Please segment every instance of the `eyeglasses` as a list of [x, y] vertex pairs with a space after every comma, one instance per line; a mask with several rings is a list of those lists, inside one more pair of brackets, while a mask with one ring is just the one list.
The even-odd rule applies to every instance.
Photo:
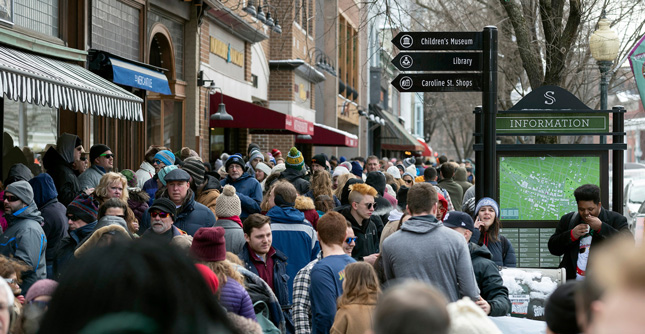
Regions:
[[372, 209], [372, 208], [376, 209], [376, 203], [374, 202], [370, 202], [372, 203], [365, 203], [365, 204], [368, 209]]
[[161, 218], [166, 218], [171, 214], [164, 212], [151, 212], [150, 214], [152, 218], [160, 217]]
[[19, 198], [15, 196], [7, 195], [5, 194], [3, 198], [3, 200], [5, 200], [9, 202], [15, 202], [20, 200]]
[[105, 154], [101, 154], [100, 157], [107, 157], [105, 158], [109, 159], [114, 157], [114, 154], [109, 154], [103, 153]]
[[69, 220], [76, 221], [82, 219], [77, 216], [73, 214], [72, 215], [68, 215], [67, 217]]
[[3, 279], [9, 284], [12, 284], [17, 283], [17, 280], [12, 278], [7, 278]]
[[163, 162], [161, 161], [162, 160], [156, 159], [152, 162], [156, 164], [160, 164]]
[[348, 237], [345, 241], [348, 245], [352, 243], [352, 242], [356, 242], [357, 241], [357, 237]]
[[404, 182], [407, 183], [411, 183], [414, 181], [412, 180], [408, 180], [404, 179]]

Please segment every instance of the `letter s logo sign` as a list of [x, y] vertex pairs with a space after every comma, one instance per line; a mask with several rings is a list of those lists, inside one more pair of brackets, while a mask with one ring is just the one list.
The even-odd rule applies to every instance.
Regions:
[[548, 105], [552, 105], [556, 100], [554, 96], [554, 91], [547, 91], [544, 95], [544, 96], [546, 99], [544, 103]]

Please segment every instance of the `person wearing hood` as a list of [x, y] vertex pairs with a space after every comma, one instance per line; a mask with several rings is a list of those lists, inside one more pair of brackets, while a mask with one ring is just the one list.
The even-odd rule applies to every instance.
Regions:
[[463, 195], [464, 191], [460, 185], [454, 181], [453, 177], [455, 173], [456, 169], [456, 164], [449, 162], [443, 164], [440, 169], [442, 180], [438, 182], [438, 186], [446, 190], [451, 198], [453, 208], [460, 208], [463, 199]]
[[259, 149], [260, 148], [254, 148], [249, 152], [248, 159], [248, 160], [246, 164], [246, 172], [250, 175], [254, 177], [255, 177], [255, 169], [258, 163], [262, 162], [263, 164], [264, 162], [264, 156]]
[[304, 195], [309, 191], [310, 187], [310, 182], [305, 179], [305, 175], [303, 171], [304, 163], [304, 158], [301, 153], [293, 146], [288, 153], [285, 162], [286, 169], [281, 173], [280, 179], [284, 179], [292, 183], [300, 195]]
[[42, 227], [44, 231], [47, 240], [46, 257], [47, 278], [53, 278], [53, 264], [55, 257], [55, 252], [61, 240], [67, 236], [67, 223], [66, 210], [65, 206], [60, 203], [57, 198], [58, 194], [55, 187], [53, 180], [49, 174], [44, 173], [38, 175], [29, 181], [34, 193], [34, 200], [44, 220]]
[[165, 148], [154, 145], [148, 147], [145, 153], [144, 160], [141, 164], [139, 168], [136, 172], [136, 176], [137, 182], [136, 187], [143, 189], [145, 183], [152, 178], [153, 178], [156, 173], [155, 167], [153, 166], [155, 155], [161, 150]]
[[271, 227], [274, 247], [284, 252], [289, 260], [287, 264], [287, 274], [289, 277], [288, 285], [289, 289], [289, 303], [291, 303], [293, 291], [293, 281], [299, 270], [316, 258], [320, 250], [320, 246], [317, 238], [317, 234], [312, 225], [305, 218], [304, 214], [295, 208], [295, 202], [298, 194], [294, 186], [287, 181], [281, 180], [271, 189], [268, 195], [268, 201], [270, 208], [266, 214], [271, 220]]
[[69, 229], [68, 235], [61, 240], [55, 252], [53, 267], [53, 273], [54, 279], [58, 280], [65, 271], [70, 262], [74, 257], [74, 252], [87, 236], [91, 235], [97, 223], [97, 218], [99, 206], [97, 201], [91, 196], [82, 193], [71, 202], [67, 207], [66, 217], [68, 221]]
[[21, 163], [18, 163], [11, 166], [7, 175], [7, 177], [4, 182], [5, 187], [16, 181], [20, 180], [27, 181], [31, 180], [34, 176], [30, 169], [25, 165]]
[[64, 133], [58, 138], [56, 148], [50, 147], [44, 155], [43, 160], [43, 165], [48, 174], [52, 177], [56, 188], [58, 192], [58, 201], [65, 206], [69, 205], [72, 201], [82, 190], [73, 168], [73, 163], [80, 160], [83, 149], [81, 140], [78, 136], [66, 133]]
[[411, 218], [402, 224], [401, 230], [395, 233], [384, 240], [381, 252], [382, 263], [386, 280], [403, 279], [416, 279], [430, 284], [439, 289], [450, 302], [458, 301], [461, 296], [469, 297], [474, 301], [479, 300], [479, 291], [475, 278], [469, 249], [462, 235], [446, 227], [436, 219], [438, 197], [436, 191], [432, 185], [427, 183], [420, 183], [413, 186], [408, 192], [407, 205]]
[[455, 172], [454, 177], [454, 181], [462, 187], [463, 191], [464, 195], [468, 189], [473, 186], [473, 184], [467, 181], [467, 173], [468, 173], [465, 167], [458, 167]]
[[[189, 180], [190, 176], [187, 172], [181, 169], [175, 169], [165, 175], [164, 180], [168, 187], [162, 191], [160, 198], [169, 198], [177, 206], [174, 226], [194, 237], [194, 235], [200, 227], [212, 227], [215, 222], [215, 216], [211, 210], [202, 204], [195, 201], [195, 194], [190, 188]], [[141, 229], [145, 230], [151, 227], [150, 207], [143, 217], [141, 224]]]
[[91, 147], [89, 155], [91, 166], [78, 177], [80, 187], [83, 191], [97, 187], [103, 175], [114, 168], [114, 155], [109, 147], [103, 144], [96, 144]]
[[491, 260], [492, 256], [488, 248], [484, 245], [480, 246], [475, 243], [469, 241], [475, 228], [473, 218], [464, 212], [454, 211], [447, 214], [443, 221], [444, 226], [451, 228], [464, 236], [470, 251], [473, 268], [478, 286], [481, 292], [481, 299], [475, 302], [488, 316], [505, 316], [511, 312], [511, 303], [508, 296], [508, 289], [503, 285], [503, 281], [496, 264]]
[[38, 280], [46, 278], [46, 260], [45, 253], [47, 246], [47, 240], [41, 225], [44, 221], [34, 199], [33, 189], [27, 181], [21, 180], [10, 184], [6, 189], [3, 196], [4, 208], [4, 216], [8, 223], [8, 228], [0, 238], [0, 254], [9, 257], [14, 257], [26, 263], [31, 269], [22, 273], [23, 281], [21, 287], [23, 294], [27, 293], [32, 284]]
[[228, 174], [226, 178], [220, 182], [222, 187], [228, 184], [233, 186], [236, 190], [236, 193], [240, 199], [242, 207], [242, 211], [240, 218], [243, 220], [251, 214], [254, 213], [260, 213], [260, 203], [262, 202], [263, 196], [262, 187], [255, 177], [245, 172], [245, 164], [240, 154], [234, 154], [229, 157], [225, 164], [225, 169]]
[[[387, 222], [389, 215], [390, 211], [394, 208], [390, 202], [384, 197], [385, 193], [386, 185], [386, 179], [383, 173], [379, 171], [368, 172], [366, 178], [365, 183], [373, 187], [377, 191], [378, 195], [374, 198], [376, 205], [375, 214], [381, 217], [381, 222]], [[380, 236], [382, 229], [379, 232], [379, 236]]]
[[92, 249], [96, 247], [103, 247], [115, 242], [121, 242], [132, 241], [133, 237], [128, 231], [127, 223], [122, 217], [107, 215], [99, 219], [93, 231], [74, 252], [74, 256], [78, 258]]

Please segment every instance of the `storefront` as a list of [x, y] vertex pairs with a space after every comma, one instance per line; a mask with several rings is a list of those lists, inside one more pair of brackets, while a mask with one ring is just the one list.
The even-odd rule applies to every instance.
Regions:
[[[400, 124], [397, 117], [375, 105], [371, 104], [370, 111], [385, 121], [385, 125], [374, 130], [373, 137], [373, 141], [374, 152], [377, 156], [398, 157], [403, 157], [407, 155], [413, 155], [424, 150], [424, 146]], [[380, 148], [380, 152], [377, 152], [376, 148]]]

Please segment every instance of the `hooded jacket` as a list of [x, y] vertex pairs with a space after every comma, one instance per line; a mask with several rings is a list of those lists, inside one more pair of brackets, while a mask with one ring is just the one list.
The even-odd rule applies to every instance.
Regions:
[[305, 179], [303, 170], [296, 170], [292, 168], [287, 168], [281, 172], [279, 179], [285, 179], [293, 185], [297, 189], [298, 194], [303, 195], [309, 192], [310, 186], [310, 182]]
[[[199, 228], [204, 227], [212, 227], [215, 223], [215, 217], [211, 210], [194, 200], [194, 192], [189, 188], [183, 203], [178, 209], [174, 220], [174, 226], [192, 236], [196, 233]], [[144, 215], [140, 224], [140, 230], [148, 230], [150, 227], [150, 219], [149, 208]], [[169, 197], [166, 190], [164, 190], [160, 197], [170, 198]]]
[[9, 257], [14, 257], [23, 261], [33, 269], [22, 273], [22, 294], [26, 294], [33, 283], [40, 279], [46, 278], [46, 263], [45, 254], [47, 246], [47, 240], [44, 232], [41, 226], [43, 219], [36, 204], [33, 200], [29, 205], [22, 209], [11, 214], [5, 214], [8, 223], [8, 227], [4, 234], [0, 236], [0, 254]]
[[47, 265], [52, 265], [55, 258], [55, 252], [61, 240], [67, 236], [68, 222], [66, 215], [66, 207], [57, 200], [58, 195], [53, 180], [49, 174], [44, 173], [35, 177], [29, 181], [34, 193], [34, 200], [44, 220], [42, 227], [47, 239], [46, 258]]
[[[344, 186], [341, 193], [341, 205], [335, 208], [333, 210], [341, 213], [345, 210], [351, 209], [351, 206], [349, 202], [349, 194], [350, 192], [349, 187], [354, 184], [361, 183], [365, 182], [361, 179], [349, 179]], [[371, 219], [370, 217], [371, 222], [375, 225], [379, 239], [381, 234], [384, 227], [384, 222], [381, 217], [377, 214], [372, 214]], [[387, 223], [387, 216], [385, 221]]]
[[[376, 226], [371, 218], [363, 220], [362, 225], [359, 225], [355, 218], [351, 215], [351, 207], [348, 207], [340, 211], [340, 212], [352, 226], [354, 233], [357, 238], [354, 248], [352, 252], [352, 257], [358, 261], [362, 261], [364, 257], [379, 252], [379, 245], [380, 237]], [[376, 217], [374, 214], [372, 217]]]
[[139, 188], [143, 188], [146, 181], [147, 181], [152, 178], [155, 174], [155, 169], [153, 165], [146, 161], [143, 161], [140, 166], [140, 167], [136, 172], [135, 174], [137, 179], [137, 187]]
[[105, 173], [105, 169], [97, 165], [92, 165], [81, 174], [78, 178], [79, 184], [82, 190], [84, 190], [97, 187], [102, 177]]
[[455, 172], [454, 179], [454, 181], [462, 187], [464, 195], [466, 192], [473, 184], [468, 182], [467, 179], [467, 172], [466, 168], [462, 167], [458, 167]]
[[43, 165], [48, 174], [52, 177], [56, 188], [58, 192], [58, 201], [65, 206], [69, 205], [74, 198], [81, 192], [81, 189], [77, 177], [72, 168], [72, 164], [74, 159], [74, 150], [80, 143], [80, 139], [78, 136], [65, 133], [58, 139], [57, 145], [57, 149], [50, 147], [45, 154], [43, 158]]
[[144, 191], [139, 188], [128, 188], [129, 197], [127, 202], [129, 207], [133, 212], [137, 220], [137, 221], [141, 222], [142, 218], [149, 206], [148, 202], [150, 198], [148, 194]]
[[460, 209], [463, 197], [463, 192], [462, 186], [455, 182], [452, 177], [450, 178], [445, 178], [438, 182], [438, 186], [447, 190], [451, 199], [452, 205], [454, 209]]
[[401, 229], [384, 240], [381, 255], [383, 262], [384, 273], [387, 280], [413, 278], [429, 283], [443, 292], [450, 303], [459, 300], [461, 296], [467, 296], [474, 300], [478, 300], [479, 292], [473, 270], [470, 252], [463, 235], [446, 227], [432, 215], [412, 217], [402, 225]]
[[317, 230], [317, 223], [320, 216], [316, 210], [313, 200], [309, 197], [300, 195], [301, 196], [297, 196], [294, 207], [305, 214], [305, 219], [311, 223], [313, 227]]
[[242, 210], [240, 217], [243, 220], [251, 214], [261, 212], [260, 205], [263, 199], [263, 195], [260, 183], [253, 177], [245, 173], [236, 180], [234, 182], [230, 176], [220, 182], [222, 187], [228, 184], [232, 185], [236, 189], [236, 193], [240, 199]]
[[117, 240], [119, 241], [132, 240], [132, 237], [128, 231], [126, 222], [123, 218], [114, 216], [103, 216], [97, 223], [92, 233], [85, 238], [74, 252], [74, 256], [78, 258], [91, 249], [98, 245], [102, 238], [107, 235], [111, 235], [113, 241]]
[[34, 177], [30, 169], [25, 165], [21, 163], [18, 163], [11, 166], [8, 173], [4, 183], [6, 186], [13, 182], [21, 180], [28, 181]]
[[472, 242], [468, 244], [471, 256], [473, 268], [478, 286], [481, 292], [481, 297], [488, 302], [491, 308], [489, 316], [505, 316], [511, 312], [511, 304], [508, 295], [508, 289], [505, 287], [497, 266], [491, 259], [491, 254], [486, 246], [480, 246]]
[[55, 257], [53, 267], [54, 279], [59, 280], [61, 276], [65, 271], [70, 262], [72, 262], [74, 258], [74, 251], [83, 243], [81, 242], [91, 235], [98, 222], [95, 221], [75, 230], [69, 231], [69, 235], [62, 239], [55, 253]]
[[216, 215], [216, 199], [220, 196], [221, 185], [219, 181], [215, 177], [205, 174], [206, 182], [198, 190], [197, 202], [201, 203], [207, 207]]
[[287, 265], [287, 274], [289, 277], [289, 303], [291, 303], [293, 291], [293, 280], [300, 269], [316, 258], [320, 250], [317, 234], [311, 224], [305, 219], [304, 214], [293, 207], [283, 206], [274, 206], [266, 214], [271, 220], [272, 239], [272, 244], [275, 248], [280, 250], [288, 257], [289, 261]]

